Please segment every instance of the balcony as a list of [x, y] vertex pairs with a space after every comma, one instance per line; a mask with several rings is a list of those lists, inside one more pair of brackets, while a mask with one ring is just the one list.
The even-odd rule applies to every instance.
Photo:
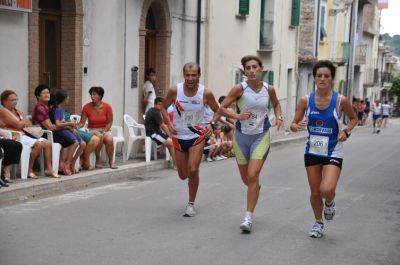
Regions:
[[348, 42], [331, 42], [329, 43], [331, 51], [330, 57], [332, 58], [329, 58], [331, 61], [339, 64], [348, 62], [350, 57], [350, 43]]
[[381, 78], [381, 85], [386, 88], [387, 87], [391, 87], [392, 85], [393, 79], [393, 75], [389, 72], [383, 72]]
[[274, 37], [274, 21], [272, 20], [263, 19], [261, 20], [260, 29], [260, 50], [258, 51], [272, 51], [274, 42], [273, 35]]
[[379, 84], [379, 72], [377, 68], [366, 68], [364, 72], [364, 86], [378, 86]]
[[367, 44], [363, 44], [361, 45], [357, 45], [355, 51], [355, 63], [356, 65], [365, 64], [366, 62], [366, 55], [368, 46]]

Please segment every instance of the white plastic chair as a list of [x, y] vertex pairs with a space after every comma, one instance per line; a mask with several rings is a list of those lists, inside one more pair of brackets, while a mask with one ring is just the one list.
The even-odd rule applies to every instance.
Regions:
[[59, 167], [60, 155], [62, 148], [62, 147], [59, 143], [55, 143], [54, 141], [53, 132], [49, 130], [44, 130], [44, 131], [47, 136], [47, 140], [49, 140], [52, 144], [52, 168], [54, 172], [58, 172]]
[[[153, 141], [151, 137], [146, 136], [145, 141], [145, 145], [146, 151], [145, 149], [146, 162], [149, 162], [151, 159], [151, 149], [153, 149], [153, 154], [154, 160], [157, 160], [158, 149], [164, 147], [163, 145], [159, 145], [154, 141]], [[168, 161], [170, 160], [170, 154], [168, 148], [165, 147], [165, 153], [167, 162]]]
[[[32, 149], [28, 146], [23, 144], [20, 161], [20, 167], [21, 179], [22, 179], [26, 180], [28, 175], [29, 165], [30, 154]], [[18, 131], [7, 130], [3, 130], [3, 131], [7, 131], [12, 134], [16, 134], [16, 140], [20, 142], [21, 142], [22, 133]], [[41, 174], [44, 175], [44, 157], [43, 152], [41, 152], [40, 157], [40, 162]]]
[[[146, 162], [150, 162], [151, 146], [151, 139], [149, 136], [150, 141], [146, 139], [145, 126], [142, 124], [137, 123], [134, 118], [127, 114], [125, 114], [124, 117], [124, 122], [128, 129], [129, 135], [127, 149], [126, 147], [127, 151], [125, 158], [127, 160], [129, 159], [131, 151], [132, 151], [133, 144], [138, 140], [145, 140], [145, 144]], [[140, 134], [136, 134], [136, 133], [137, 128], [138, 130], [139, 128]]]
[[125, 140], [122, 126], [113, 125], [111, 128], [111, 132], [113, 137], [114, 150], [113, 157], [114, 164], [115, 163], [115, 159], [117, 147], [117, 146], [120, 142], [122, 145], [121, 149], [122, 151], [123, 160], [125, 161], [124, 156], [124, 146]]

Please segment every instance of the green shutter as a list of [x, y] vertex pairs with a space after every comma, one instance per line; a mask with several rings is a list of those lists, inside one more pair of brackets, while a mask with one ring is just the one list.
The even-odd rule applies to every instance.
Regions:
[[239, 14], [243, 16], [245, 16], [249, 14], [249, 1], [251, 0], [239, 0]]
[[274, 72], [273, 71], [269, 71], [268, 74], [268, 84], [273, 85], [274, 81]]
[[300, 17], [300, 0], [292, 0], [292, 6], [291, 21], [291, 25], [293, 26], [297, 26], [299, 25]]
[[265, 0], [261, 0], [261, 4], [260, 21], [260, 30], [259, 43], [259, 47], [261, 48], [265, 46], [264, 41], [264, 28], [265, 10]]
[[321, 16], [320, 23], [320, 40], [323, 40], [326, 36], [327, 38], [327, 34], [326, 31], [324, 27], [325, 23], [325, 7], [323, 6], [321, 6], [321, 10], [320, 15]]

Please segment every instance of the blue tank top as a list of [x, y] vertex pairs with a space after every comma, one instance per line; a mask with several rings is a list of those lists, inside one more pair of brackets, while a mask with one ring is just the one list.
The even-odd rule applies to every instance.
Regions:
[[309, 133], [306, 144], [305, 153], [320, 156], [342, 158], [343, 156], [343, 144], [337, 140], [338, 134], [341, 130], [342, 124], [339, 113], [336, 107], [339, 94], [335, 91], [333, 91], [331, 101], [328, 108], [322, 110], [317, 108], [315, 104], [315, 93], [312, 92], [309, 99], [308, 107], [306, 113], [306, 117], [308, 121], [307, 126], [308, 133]]

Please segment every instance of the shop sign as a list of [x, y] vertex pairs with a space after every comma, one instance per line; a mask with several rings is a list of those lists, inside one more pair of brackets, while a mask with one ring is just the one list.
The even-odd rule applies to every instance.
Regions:
[[32, 12], [32, 0], [0, 0], [0, 10], [3, 9], [22, 12]]

